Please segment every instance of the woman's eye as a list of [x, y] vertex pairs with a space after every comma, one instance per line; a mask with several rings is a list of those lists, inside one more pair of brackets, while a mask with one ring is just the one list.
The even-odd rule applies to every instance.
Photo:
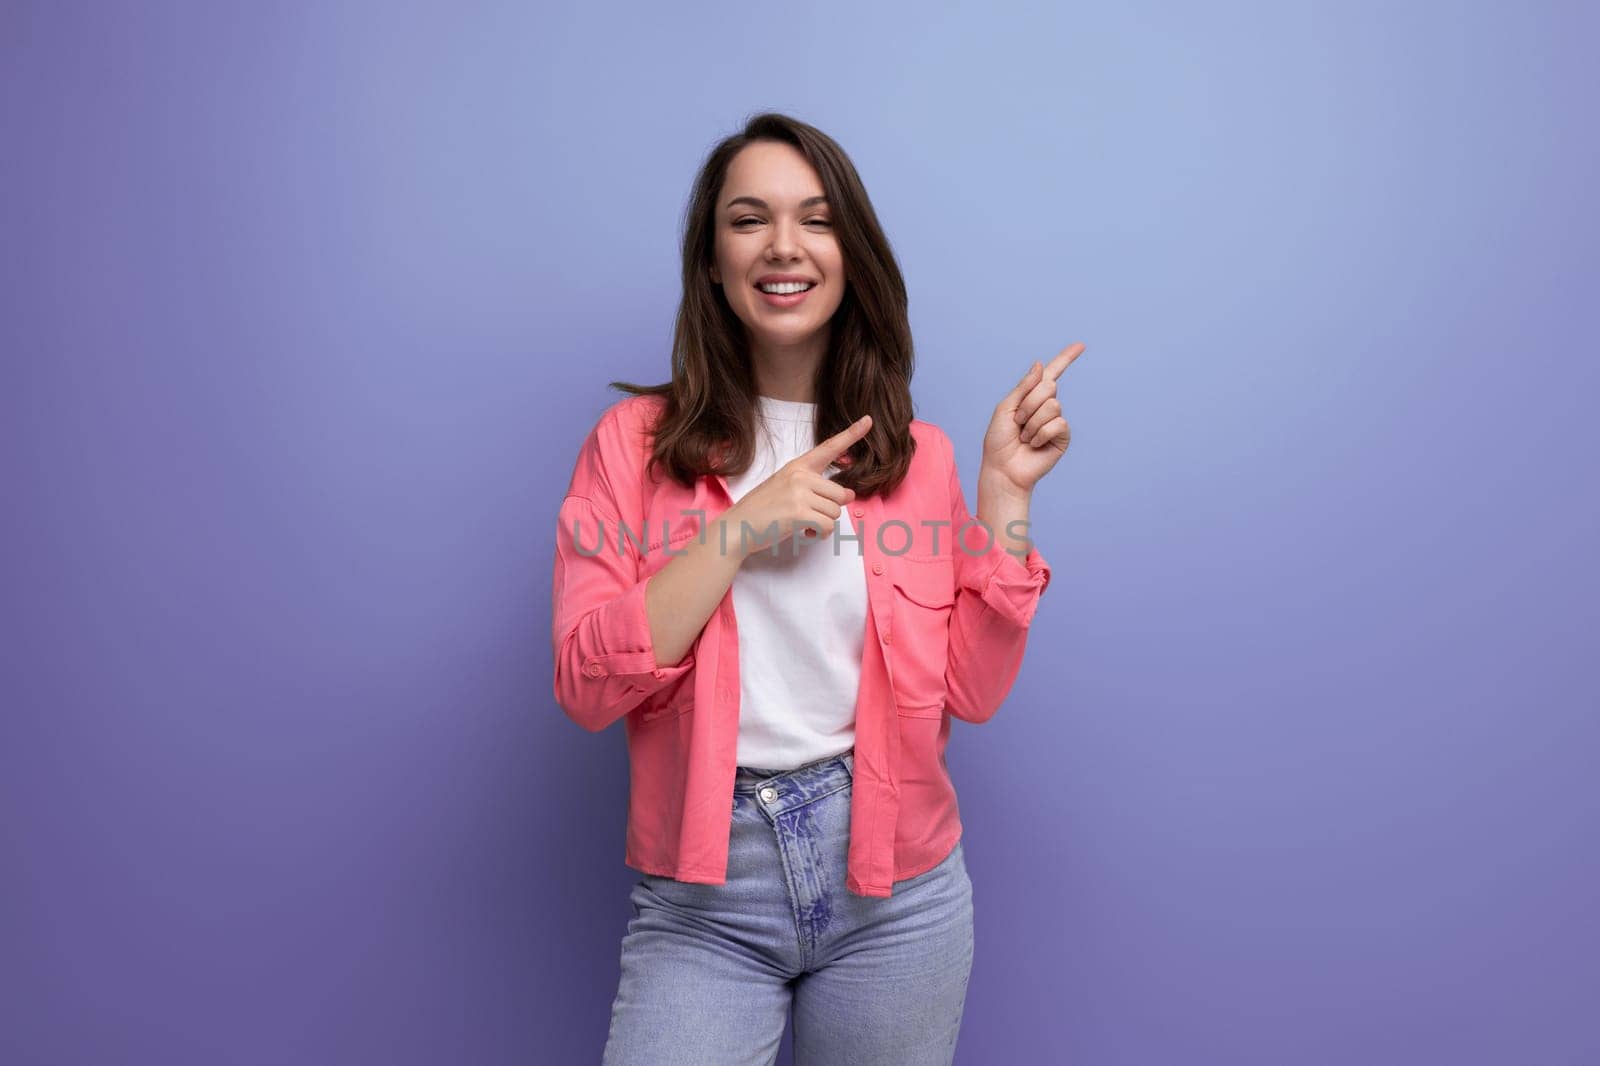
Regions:
[[[761, 220], [754, 217], [747, 217], [737, 220], [733, 224], [736, 228], [742, 226], [749, 224], [759, 224]], [[806, 221], [806, 224], [813, 224], [831, 227], [831, 222], [824, 219], [811, 219]]]

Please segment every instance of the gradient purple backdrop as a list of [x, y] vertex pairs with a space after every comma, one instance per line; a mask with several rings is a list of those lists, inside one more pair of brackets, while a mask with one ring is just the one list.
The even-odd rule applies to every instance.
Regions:
[[989, 412], [1032, 360], [1086, 341], [1061, 390], [1075, 443], [1035, 495], [1032, 532], [1054, 571], [1015, 691], [991, 724], [956, 727], [951, 746], [977, 906], [977, 954], [958, 1060], [1108, 1066], [1600, 1063], [1596, 644], [1596, 140], [1593, 6], [1326, 3], [953, 12], [924, 6], [705, 7], [6, 4], [0, 8], [0, 250], [6, 630], [0, 748], [0, 1059], [9, 1064], [574, 1063], [598, 1061], [635, 874], [622, 865], [627, 770], [621, 730], [584, 734], [552, 703], [548, 638], [553, 519], [581, 437], [610, 401], [605, 381], [667, 376], [681, 210], [702, 154], [751, 111], [785, 109], [831, 132], [855, 158], [908, 277], [918, 352], [917, 411], [951, 433], [970, 497]]

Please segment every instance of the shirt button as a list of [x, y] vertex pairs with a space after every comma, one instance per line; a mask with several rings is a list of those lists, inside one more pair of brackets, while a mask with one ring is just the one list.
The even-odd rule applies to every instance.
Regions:
[[872, 572], [875, 574], [883, 574], [883, 565], [880, 563], [874, 563], [872, 567]]
[[855, 507], [852, 512], [853, 515], [858, 518], [863, 516], [864, 512], [863, 508], [859, 507]]
[[590, 662], [586, 668], [586, 672], [589, 677], [596, 678], [601, 676], [604, 671], [602, 666], [597, 662]]
[[883, 635], [883, 644], [892, 644], [892, 632], [886, 631]]
[[773, 787], [767, 786], [760, 789], [760, 796], [764, 802], [771, 803], [777, 798], [777, 791]]

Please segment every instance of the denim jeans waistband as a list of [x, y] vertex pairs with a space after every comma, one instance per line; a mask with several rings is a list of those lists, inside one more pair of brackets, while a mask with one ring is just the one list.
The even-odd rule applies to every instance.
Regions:
[[[764, 785], [776, 782], [804, 780], [806, 785], [823, 785], [831, 783], [848, 783], [853, 777], [853, 748], [840, 754], [824, 758], [789, 770], [775, 770], [741, 766], [736, 768], [734, 791], [740, 794], [753, 794]], [[842, 777], [842, 782], [829, 780]]]

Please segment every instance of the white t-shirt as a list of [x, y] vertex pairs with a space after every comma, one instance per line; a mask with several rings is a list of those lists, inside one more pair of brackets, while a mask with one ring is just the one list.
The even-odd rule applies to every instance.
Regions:
[[[737, 765], [767, 769], [789, 769], [850, 750], [855, 741], [855, 714], [865, 633], [867, 598], [860, 544], [853, 540], [841, 542], [831, 529], [811, 539], [800, 534], [746, 557], [731, 586], [739, 649], [741, 688]], [[816, 404], [760, 396], [755, 459], [746, 473], [726, 479], [734, 502], [768, 478], [778, 467], [815, 446]], [[855, 535], [848, 506], [838, 518], [839, 532]], [[739, 530], [729, 529], [730, 544]]]

